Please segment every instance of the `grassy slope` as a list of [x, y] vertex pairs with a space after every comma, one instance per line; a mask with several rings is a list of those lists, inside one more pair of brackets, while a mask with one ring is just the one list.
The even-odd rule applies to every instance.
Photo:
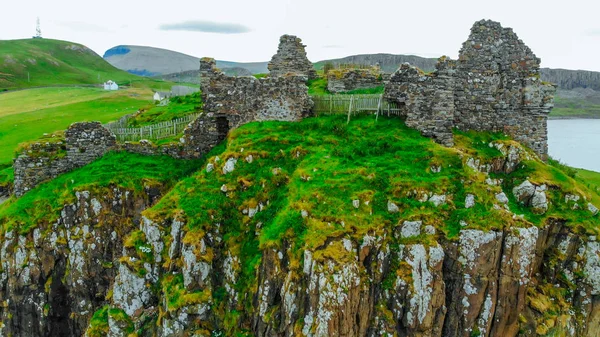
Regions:
[[141, 112], [129, 120], [129, 126], [135, 127], [172, 120], [192, 113], [201, 111], [202, 107], [201, 94], [198, 92], [190, 95], [170, 98], [170, 102], [167, 106], [149, 105], [143, 108]]
[[65, 203], [73, 201], [74, 195], [73, 190], [90, 190], [115, 185], [140, 191], [144, 184], [152, 184], [152, 182], [159, 182], [166, 185], [172, 185], [179, 179], [198, 168], [198, 161], [181, 161], [165, 156], [150, 157], [134, 154], [124, 153], [110, 153], [89, 165], [69, 173], [62, 175], [52, 181], [40, 185], [19, 199], [12, 198], [0, 206], [0, 223], [4, 224], [4, 229], [16, 226], [25, 231], [34, 224], [45, 223], [52, 223], [58, 216], [60, 211]]
[[46, 39], [25, 39], [23, 40], [0, 40], [0, 90], [20, 89], [33, 87], [48, 86], [99, 85], [108, 80], [113, 80], [120, 85], [165, 90], [174, 83], [137, 76], [116, 68], [111, 65], [93, 51], [82, 45], [66, 41]]
[[6, 163], [12, 160], [15, 149], [19, 143], [38, 138], [44, 134], [66, 129], [71, 123], [81, 121], [97, 121], [106, 122], [117, 119], [123, 115], [137, 111], [142, 106], [147, 105], [151, 102], [152, 92], [148, 89], [139, 88], [109, 92], [94, 88], [40, 88], [0, 94], [0, 158], [0, 164]]
[[583, 169], [576, 169], [577, 173], [577, 177], [584, 183], [589, 185], [591, 188], [595, 188], [596, 190], [600, 191], [600, 174], [599, 172], [591, 171]]
[[[98, 55], [84, 46], [70, 42], [46, 39], [26, 39], [24, 40], [10, 40], [0, 41], [0, 88], [21, 88], [38, 86], [84, 84], [100, 84], [104, 81], [111, 79], [117, 82], [139, 81], [141, 78], [118, 69], [109, 64]], [[27, 77], [28, 72], [30, 77], [29, 83]]]

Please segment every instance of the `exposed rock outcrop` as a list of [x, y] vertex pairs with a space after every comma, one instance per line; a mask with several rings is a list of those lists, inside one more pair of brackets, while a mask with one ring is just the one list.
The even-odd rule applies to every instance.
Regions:
[[[106, 300], [114, 281], [119, 277], [118, 268], [114, 265], [122, 254], [123, 247], [128, 244], [123, 240], [130, 232], [134, 231], [140, 220], [140, 212], [156, 201], [160, 190], [149, 186], [142, 195], [136, 195], [131, 191], [115, 187], [96, 192], [84, 191], [76, 192], [74, 202], [64, 206], [58, 218], [46, 227], [38, 227], [31, 231], [8, 229], [0, 235], [0, 299], [5, 304], [0, 307], [0, 336], [83, 336], [94, 313]], [[128, 286], [128, 291], [139, 296], [139, 289]]]

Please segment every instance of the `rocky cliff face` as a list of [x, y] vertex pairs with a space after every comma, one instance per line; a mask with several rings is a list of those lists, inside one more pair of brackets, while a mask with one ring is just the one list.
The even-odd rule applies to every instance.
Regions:
[[22, 228], [6, 228], [1, 236], [0, 255], [1, 266], [0, 279], [0, 298], [3, 304], [0, 310], [0, 336], [83, 336], [95, 310], [105, 301], [118, 273], [112, 264], [117, 262], [126, 244], [123, 239], [139, 225], [141, 211], [156, 201], [161, 192], [159, 188], [148, 186], [143, 194], [134, 195], [133, 191], [116, 187], [92, 192], [85, 190], [74, 192], [75, 201], [64, 206], [56, 220], [46, 226], [41, 226], [29, 231]]
[[580, 70], [555, 69], [547, 68], [542, 68], [540, 72], [542, 80], [557, 84], [559, 88], [566, 90], [578, 88], [589, 88], [598, 91], [600, 90], [600, 72]]
[[[0, 336], [483, 336], [594, 336], [599, 334], [600, 246], [596, 236], [598, 221], [597, 196], [542, 162], [515, 141], [457, 136], [457, 148], [450, 149], [439, 146], [393, 120], [358, 119], [344, 130], [347, 119], [343, 116], [292, 123], [248, 124], [231, 132], [226, 147], [210, 155], [200, 170], [167, 193], [161, 185], [151, 184], [136, 193], [120, 186], [96, 190], [77, 189], [56, 218], [39, 219], [31, 223], [5, 225], [0, 238]], [[348, 160], [349, 156], [362, 151], [361, 160]], [[548, 177], [554, 173], [568, 183]]]

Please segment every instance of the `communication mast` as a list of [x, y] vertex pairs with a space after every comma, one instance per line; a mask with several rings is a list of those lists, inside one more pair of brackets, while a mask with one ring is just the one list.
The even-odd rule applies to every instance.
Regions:
[[36, 36], [35, 34], [34, 38], [42, 38], [42, 33], [41, 29], [40, 20], [38, 16], [36, 23]]

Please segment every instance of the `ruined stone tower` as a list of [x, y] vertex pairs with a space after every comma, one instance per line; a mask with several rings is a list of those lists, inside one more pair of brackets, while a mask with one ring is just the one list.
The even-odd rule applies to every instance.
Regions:
[[541, 82], [539, 75], [540, 61], [510, 28], [503, 28], [498, 22], [483, 20], [474, 24], [469, 37], [460, 50], [458, 60], [454, 61], [444, 57], [440, 58], [434, 72], [430, 74], [425, 74], [414, 67], [404, 65], [393, 75], [385, 90], [385, 98], [398, 102], [401, 106], [407, 125], [420, 130], [422, 134], [433, 138], [438, 142], [448, 146], [452, 145], [452, 129], [505, 132], [532, 149], [544, 160], [547, 156], [547, 117], [553, 106], [553, 98], [555, 86]]
[[312, 63], [308, 60], [305, 49], [301, 39], [295, 36], [289, 35], [283, 35], [280, 39], [278, 50], [269, 63], [268, 68], [270, 72], [270, 76], [275, 77], [282, 76], [289, 73], [308, 76], [309, 79], [317, 78], [317, 74]]

